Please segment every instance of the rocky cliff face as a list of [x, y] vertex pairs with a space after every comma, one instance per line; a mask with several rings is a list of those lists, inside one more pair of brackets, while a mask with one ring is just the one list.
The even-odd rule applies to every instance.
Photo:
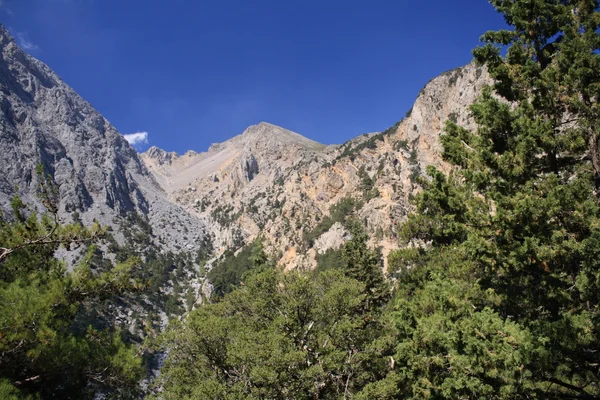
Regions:
[[[22, 51], [5, 28], [0, 25], [0, 150], [0, 208], [7, 211], [16, 186], [20, 196], [29, 202], [36, 202], [37, 177], [34, 170], [41, 162], [46, 173], [51, 175], [59, 190], [61, 216], [69, 222], [71, 213], [78, 212], [86, 223], [96, 219], [105, 224], [114, 225], [115, 219], [128, 213], [136, 213], [148, 217], [162, 241], [172, 246], [183, 247], [204, 235], [202, 221], [166, 200], [164, 192], [130, 145], [110, 123], [44, 64]], [[184, 224], [189, 233], [185, 236], [178, 232]], [[160, 228], [160, 220], [169, 220], [164, 229]]]
[[429, 82], [419, 95], [413, 107], [397, 125], [381, 133], [360, 136], [342, 145], [324, 146], [282, 128], [263, 123], [250, 127], [243, 133], [226, 142], [214, 145], [204, 153], [179, 156], [154, 148], [142, 155], [144, 161], [173, 201], [207, 221], [216, 240], [217, 251], [237, 247], [259, 235], [264, 235], [272, 253], [278, 255], [280, 263], [287, 268], [313, 268], [317, 254], [340, 246], [348, 235], [338, 223], [327, 227], [326, 233], [320, 231], [331, 207], [348, 198], [354, 198], [358, 204], [356, 214], [365, 224], [371, 235], [373, 245], [382, 247], [385, 256], [396, 244], [395, 229], [411, 209], [409, 198], [418, 190], [415, 179], [429, 164], [448, 171], [441, 158], [441, 147], [438, 139], [447, 120], [453, 120], [468, 127], [473, 126], [467, 109], [490, 79], [484, 69], [471, 64], [445, 73]]

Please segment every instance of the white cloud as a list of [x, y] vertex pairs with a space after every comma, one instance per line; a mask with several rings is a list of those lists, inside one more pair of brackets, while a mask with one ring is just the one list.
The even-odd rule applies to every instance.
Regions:
[[22, 49], [28, 51], [37, 50], [40, 48], [28, 38], [27, 33], [19, 32], [15, 32], [15, 38], [18, 44]]
[[148, 132], [136, 132], [138, 133], [127, 134], [123, 135], [125, 139], [126, 140], [133, 146], [139, 145], [142, 144], [147, 144], [148, 142]]

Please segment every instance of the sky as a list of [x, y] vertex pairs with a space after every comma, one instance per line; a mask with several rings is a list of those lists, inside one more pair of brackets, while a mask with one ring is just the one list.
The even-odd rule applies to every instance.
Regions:
[[47, 64], [122, 133], [136, 135], [136, 147], [140, 152], [152, 145], [180, 153], [190, 150], [205, 151], [211, 143], [220, 142], [241, 133], [250, 125], [265, 121], [278, 125], [325, 144], [341, 143], [363, 133], [381, 131], [399, 121], [411, 107], [420, 89], [432, 78], [447, 70], [469, 63], [472, 59], [471, 50], [479, 44], [479, 38], [485, 31], [505, 27], [502, 18], [486, 0], [430, 0], [426, 1], [366, 0], [84, 0], [0, 0], [0, 22], [9, 29], [23, 49]]

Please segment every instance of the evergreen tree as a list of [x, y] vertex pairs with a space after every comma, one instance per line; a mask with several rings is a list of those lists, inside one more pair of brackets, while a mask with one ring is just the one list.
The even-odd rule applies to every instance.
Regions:
[[365, 284], [365, 310], [374, 310], [382, 307], [389, 300], [390, 294], [390, 288], [384, 277], [383, 271], [382, 258], [379, 251], [368, 248], [368, 236], [363, 227], [357, 221], [353, 220], [348, 223], [351, 235], [351, 239], [344, 243], [342, 250], [343, 260], [343, 272], [349, 277]]
[[64, 264], [53, 256], [60, 246], [72, 246], [96, 240], [103, 232], [97, 225], [88, 230], [79, 223], [64, 225], [59, 223], [52, 189], [47, 179], [41, 185], [41, 199], [50, 213], [39, 217], [36, 213], [25, 214], [26, 207], [18, 197], [13, 200], [14, 217], [12, 221], [0, 217], [0, 310], [0, 398], [53, 398], [76, 399], [92, 397], [98, 389], [124, 399], [134, 393], [141, 373], [141, 361], [133, 347], [128, 346], [121, 340], [119, 332], [103, 327], [99, 320], [92, 326], [87, 319], [101, 299], [120, 293], [129, 287], [130, 274], [137, 261], [132, 260], [105, 271], [93, 271], [88, 264], [94, 253], [93, 247], [80, 264], [71, 272], [67, 271]]
[[392, 349], [384, 325], [365, 324], [364, 303], [364, 285], [336, 270], [325, 271], [317, 276], [295, 272], [283, 273], [274, 269], [267, 269], [248, 277], [244, 285], [229, 293], [218, 303], [203, 305], [193, 311], [181, 326], [174, 326], [163, 338], [165, 347], [169, 349], [169, 356], [161, 375], [161, 383], [164, 388], [159, 397], [164, 399], [335, 399], [350, 398], [367, 384], [383, 377], [389, 368], [388, 354]]
[[382, 316], [382, 307], [389, 292], [381, 270], [381, 258], [376, 251], [367, 248], [365, 232], [356, 225], [353, 229], [353, 237], [344, 248], [344, 267], [325, 270], [317, 274], [294, 272], [285, 273], [275, 268], [260, 267], [269, 264], [261, 245], [256, 245], [247, 262], [254, 264], [252, 273], [248, 273], [244, 279], [244, 284], [227, 293], [218, 303], [203, 305], [193, 311], [180, 326], [173, 326], [163, 338], [165, 348], [170, 351], [160, 382], [165, 389], [160, 396], [165, 399], [193, 399], [197, 398], [226, 399], [348, 399], [359, 394], [367, 385], [384, 377], [390, 368], [390, 357], [393, 353], [392, 328]]
[[217, 296], [221, 297], [235, 289], [248, 275], [268, 267], [272, 267], [267, 258], [262, 241], [259, 237], [235, 254], [230, 250], [226, 251], [222, 257], [221, 261], [210, 270], [207, 276], [213, 285], [214, 292]]
[[[398, 301], [397, 323], [402, 332], [397, 357], [405, 363], [403, 370], [412, 386], [407, 396], [514, 398], [527, 395], [548, 398], [598, 398], [600, 394], [600, 300], [600, 232], [598, 131], [600, 114], [597, 102], [600, 91], [600, 50], [598, 1], [583, 0], [491, 0], [512, 29], [486, 33], [482, 38], [488, 44], [473, 51], [477, 61], [485, 65], [495, 82], [470, 109], [479, 128], [473, 133], [449, 121], [442, 139], [445, 160], [459, 167], [449, 177], [429, 168], [430, 180], [423, 182], [425, 191], [417, 197], [417, 212], [400, 231], [405, 240], [429, 244], [416, 258], [413, 250], [396, 253], [395, 263], [414, 266], [421, 264], [422, 270], [401, 278], [402, 292], [411, 296], [411, 302]], [[422, 370], [417, 366], [419, 357], [427, 357]]]

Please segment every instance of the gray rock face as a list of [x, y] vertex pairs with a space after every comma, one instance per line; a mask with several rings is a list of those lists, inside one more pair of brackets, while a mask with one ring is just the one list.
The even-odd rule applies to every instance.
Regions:
[[0, 178], [0, 201], [4, 207], [16, 184], [25, 196], [33, 198], [37, 183], [34, 171], [37, 164], [42, 163], [46, 171], [53, 175], [61, 194], [61, 209], [66, 212], [89, 209], [96, 202], [104, 203], [118, 213], [133, 211], [148, 212], [148, 203], [133, 176], [138, 176], [150, 182], [154, 180], [139, 159], [135, 152], [111, 124], [80, 97], [46, 66], [23, 52], [4, 28], [0, 27], [0, 146], [0, 164], [4, 172]]
[[441, 159], [442, 147], [438, 139], [442, 135], [446, 121], [451, 120], [468, 129], [474, 129], [475, 125], [471, 117], [469, 107], [477, 98], [480, 94], [483, 86], [492, 82], [485, 68], [472, 63], [463, 67], [448, 71], [433, 79], [424, 87], [414, 103], [410, 114], [399, 128], [397, 133], [412, 146], [410, 150], [417, 149], [417, 160], [422, 166], [433, 165], [444, 169], [446, 168]]
[[327, 147], [298, 134], [271, 124], [262, 122], [248, 128], [241, 134], [225, 142], [212, 144], [207, 152], [200, 153], [188, 152], [182, 156], [167, 152], [154, 147], [142, 154], [142, 159], [168, 193], [184, 190], [197, 185], [199, 180], [209, 177], [214, 182], [228, 183], [229, 190], [238, 190], [257, 177], [258, 174], [272, 178], [280, 175], [281, 170], [292, 166], [291, 162], [300, 160], [303, 155], [312, 155], [320, 152]]
[[[152, 149], [142, 154], [143, 160], [169, 195], [172, 201], [185, 207], [210, 222], [211, 232], [216, 239], [217, 250], [224, 250], [240, 243], [240, 238], [250, 241], [264, 226], [264, 218], [259, 219], [248, 214], [271, 210], [286, 200], [276, 199], [266, 193], [273, 184], [278, 185], [279, 191], [283, 190], [285, 182], [289, 179], [289, 171], [297, 170], [309, 160], [325, 161], [325, 151], [327, 147], [286, 129], [268, 123], [262, 122], [248, 128], [241, 134], [225, 142], [211, 145], [207, 152], [194, 154], [187, 153], [172, 159], [169, 163], [164, 163], [164, 151]], [[235, 214], [245, 217], [239, 220], [230, 216]], [[295, 198], [294, 194], [290, 192], [291, 198]], [[241, 212], [242, 207], [247, 213]]]
[[4, 172], [0, 178], [0, 201], [4, 206], [18, 184], [22, 194], [33, 199], [37, 183], [34, 171], [37, 164], [42, 163], [46, 171], [52, 175], [59, 187], [62, 211], [88, 210], [96, 202], [104, 203], [119, 213], [130, 211], [148, 212], [148, 203], [133, 176], [137, 176], [151, 183], [153, 179], [135, 152], [113, 126], [53, 73], [47, 66], [23, 52], [4, 28], [0, 27], [0, 147], [0, 164]]
[[320, 237], [315, 240], [314, 248], [317, 253], [321, 254], [325, 253], [328, 249], [339, 249], [344, 243], [344, 242], [350, 238], [350, 235], [340, 222], [336, 222], [327, 232], [323, 233]]
[[[180, 158], [178, 154], [174, 152], [167, 152], [155, 146], [151, 146], [146, 152], [148, 156], [156, 160], [158, 164], [163, 165], [165, 164], [170, 165], [175, 159]], [[187, 153], [193, 154], [194, 152], [191, 151]]]
[[[203, 235], [203, 223], [177, 206], [168, 202], [163, 191], [136, 152], [116, 129], [87, 102], [57, 76], [49, 67], [22, 51], [6, 29], [0, 25], [0, 171], [0, 208], [6, 211], [18, 185], [18, 194], [30, 203], [36, 203], [36, 191], [39, 183], [34, 170], [41, 162], [46, 173], [51, 175], [59, 190], [60, 212], [65, 220], [70, 221], [70, 213], [79, 211], [85, 223], [95, 219], [105, 224], [113, 224], [114, 218], [132, 212], [145, 215], [158, 226], [158, 221], [173, 216], [169, 228], [162, 231], [157, 227], [156, 232], [159, 236], [163, 235], [166, 243], [183, 246], [187, 240], [170, 227], [186, 224], [191, 237]], [[165, 153], [163, 162], [168, 162], [174, 155]]]
[[258, 163], [256, 159], [253, 154], [250, 153], [247, 158], [243, 161], [242, 168], [247, 176], [248, 182], [250, 182], [259, 172], [259, 168]]

